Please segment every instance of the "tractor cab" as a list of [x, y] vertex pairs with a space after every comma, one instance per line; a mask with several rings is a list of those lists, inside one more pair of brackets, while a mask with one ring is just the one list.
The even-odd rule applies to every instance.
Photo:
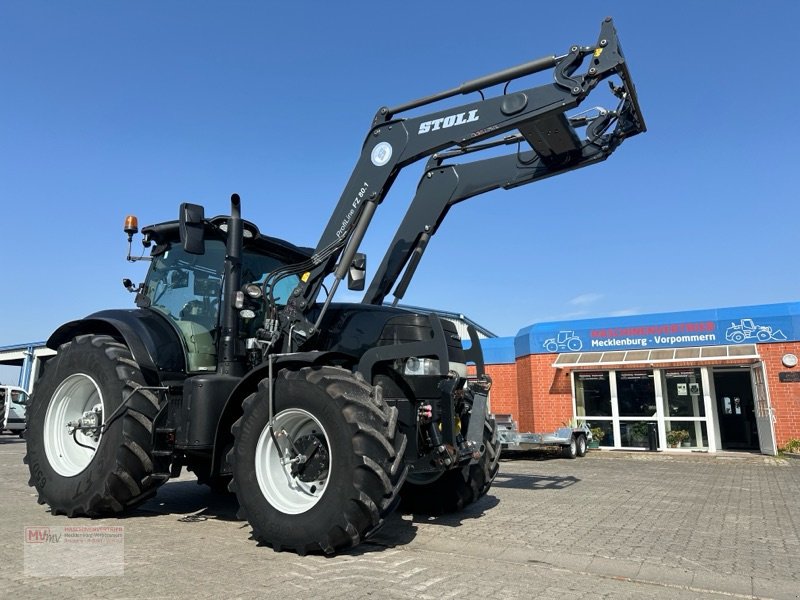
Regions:
[[[149, 259], [151, 263], [144, 282], [137, 288], [125, 283], [127, 288], [137, 292], [136, 305], [140, 308], [153, 311], [166, 318], [177, 331], [184, 345], [187, 372], [216, 371], [221, 326], [227, 234], [226, 217], [216, 217], [202, 223], [202, 235], [195, 235], [192, 244], [185, 244], [186, 236], [178, 220], [142, 228], [144, 246], [152, 248]], [[241, 278], [242, 287], [251, 284], [261, 285], [269, 275], [278, 269], [307, 258], [307, 251], [275, 238], [260, 235], [255, 225], [245, 222], [242, 253]], [[297, 276], [291, 275], [279, 280], [271, 292], [275, 305], [283, 305], [298, 282]], [[240, 310], [240, 331], [248, 338], [263, 321], [263, 311], [258, 310]], [[263, 303], [259, 303], [252, 308], [263, 308]]]

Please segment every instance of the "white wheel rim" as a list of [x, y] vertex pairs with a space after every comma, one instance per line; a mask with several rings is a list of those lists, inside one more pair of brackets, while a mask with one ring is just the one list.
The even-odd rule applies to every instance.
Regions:
[[286, 464], [281, 464], [282, 450], [289, 447], [289, 443], [284, 439], [279, 440], [280, 447], [276, 447], [268, 424], [261, 433], [256, 448], [255, 465], [257, 482], [262, 493], [271, 506], [285, 514], [301, 514], [309, 510], [319, 502], [328, 486], [333, 465], [329, 438], [325, 430], [316, 418], [306, 411], [294, 408], [281, 411], [274, 419], [274, 430], [276, 438], [284, 430], [292, 441], [313, 434], [321, 435], [329, 454], [327, 472], [321, 480], [309, 482], [302, 481], [291, 474], [291, 465], [286, 457]]
[[[97, 439], [79, 430], [75, 433], [74, 439], [67, 425], [71, 421], [77, 421], [87, 412], [99, 405], [101, 409], [101, 414], [105, 414], [102, 394], [95, 380], [84, 374], [75, 374], [66, 378], [58, 387], [51, 399], [44, 419], [44, 442], [45, 452], [51, 467], [60, 475], [67, 477], [75, 476], [85, 470], [95, 456], [95, 450], [101, 441], [102, 433]], [[81, 447], [76, 440], [82, 444], [91, 448]]]

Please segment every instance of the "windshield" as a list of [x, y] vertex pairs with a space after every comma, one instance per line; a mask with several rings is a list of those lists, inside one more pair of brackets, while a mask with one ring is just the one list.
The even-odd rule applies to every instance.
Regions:
[[219, 303], [222, 286], [222, 269], [224, 264], [225, 246], [221, 241], [209, 240], [206, 244], [206, 249], [204, 255], [195, 255], [186, 253], [181, 246], [175, 245], [161, 255], [154, 257], [147, 279], [145, 294], [150, 301], [150, 307], [166, 315], [176, 322], [189, 321], [201, 324], [208, 330], [217, 328]]
[[[187, 351], [187, 370], [192, 371], [216, 370], [216, 349], [219, 332], [220, 304], [223, 285], [224, 263], [226, 251], [224, 242], [220, 240], [206, 239], [204, 255], [195, 255], [185, 252], [181, 246], [176, 244], [154, 258], [148, 273], [144, 294], [149, 300], [149, 307], [168, 317], [181, 332]], [[242, 261], [242, 283], [263, 283], [269, 273], [286, 265], [287, 261], [269, 255], [261, 254], [251, 248], [243, 250]], [[284, 305], [289, 295], [299, 281], [298, 276], [293, 275], [280, 280], [276, 285], [273, 294], [277, 304]], [[263, 311], [259, 311], [257, 317], [243, 324], [243, 329], [248, 335], [258, 327], [263, 319]]]

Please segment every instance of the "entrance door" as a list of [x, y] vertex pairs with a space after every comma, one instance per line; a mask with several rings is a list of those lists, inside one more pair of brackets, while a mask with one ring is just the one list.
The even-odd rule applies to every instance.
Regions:
[[759, 450], [759, 441], [752, 387], [750, 369], [739, 371], [714, 371], [714, 379], [721, 437], [721, 445], [723, 449]]
[[760, 363], [751, 367], [753, 386], [755, 393], [755, 412], [760, 449], [763, 454], [772, 455], [777, 455], [777, 450], [773, 427], [774, 423], [773, 414], [768, 395], [763, 366]]

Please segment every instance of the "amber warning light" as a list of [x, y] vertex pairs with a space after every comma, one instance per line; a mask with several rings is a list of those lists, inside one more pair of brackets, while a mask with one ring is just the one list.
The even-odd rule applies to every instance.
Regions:
[[128, 236], [128, 242], [132, 241], [132, 236], [138, 232], [138, 220], [136, 216], [132, 215], [127, 215], [125, 219], [124, 226], [124, 231]]

